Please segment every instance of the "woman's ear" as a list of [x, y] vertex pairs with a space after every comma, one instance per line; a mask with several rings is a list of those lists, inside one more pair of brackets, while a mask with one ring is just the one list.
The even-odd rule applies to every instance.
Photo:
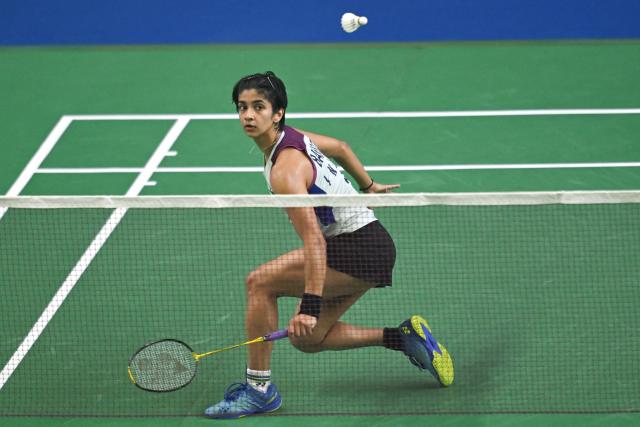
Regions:
[[274, 125], [278, 125], [279, 123], [282, 119], [284, 115], [285, 111], [282, 107], [278, 111], [273, 114], [272, 119]]

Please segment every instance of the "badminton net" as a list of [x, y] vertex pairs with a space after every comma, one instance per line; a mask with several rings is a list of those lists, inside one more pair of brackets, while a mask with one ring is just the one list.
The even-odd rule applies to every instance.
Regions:
[[[414, 367], [402, 353], [375, 346], [344, 351], [300, 352], [285, 339], [274, 344], [271, 366], [273, 380], [283, 396], [282, 414], [419, 414], [533, 412], [640, 412], [640, 333], [636, 327], [640, 297], [640, 191], [620, 192], [415, 194], [332, 196], [107, 197], [0, 197], [0, 209], [7, 210], [0, 221], [0, 368], [0, 415], [135, 416], [200, 415], [206, 406], [221, 400], [228, 384], [245, 381], [246, 349], [236, 349], [201, 361], [197, 378], [186, 388], [167, 394], [146, 393], [132, 386], [127, 375], [127, 358], [144, 343], [163, 338], [177, 338], [201, 353], [255, 337], [245, 337], [246, 278], [256, 267], [302, 245], [283, 208], [294, 207], [370, 208], [395, 240], [396, 256], [392, 287], [372, 288], [345, 313], [341, 321], [366, 328], [395, 327], [414, 314], [427, 318], [435, 337], [445, 345], [454, 358], [455, 382], [443, 389], [431, 375]], [[298, 298], [281, 297], [277, 328], [284, 328], [297, 307]]]

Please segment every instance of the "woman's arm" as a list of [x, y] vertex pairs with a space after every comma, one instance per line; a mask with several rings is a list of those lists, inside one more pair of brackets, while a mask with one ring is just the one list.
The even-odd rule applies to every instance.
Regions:
[[[318, 224], [314, 209], [310, 207], [302, 207], [300, 208], [287, 208], [287, 212], [295, 230], [303, 242], [305, 286], [304, 293], [314, 296], [316, 301], [321, 301], [326, 274], [326, 243]], [[278, 158], [278, 161], [271, 171], [270, 182], [275, 194], [308, 194], [307, 189], [310, 185], [313, 178], [313, 172], [311, 164], [308, 159], [302, 152], [292, 149], [287, 149], [282, 151]], [[294, 335], [301, 336], [310, 335], [317, 322], [317, 318], [310, 315], [299, 313], [292, 318], [289, 324], [289, 332]]]
[[361, 190], [372, 193], [387, 192], [399, 187], [399, 184], [387, 185], [374, 182], [358, 158], [346, 142], [331, 137], [297, 129], [300, 132], [308, 136], [320, 150], [325, 155], [332, 158], [350, 174], [356, 181]]

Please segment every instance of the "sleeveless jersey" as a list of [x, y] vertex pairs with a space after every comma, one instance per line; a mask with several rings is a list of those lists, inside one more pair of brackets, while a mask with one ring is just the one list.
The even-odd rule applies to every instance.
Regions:
[[[264, 174], [270, 193], [273, 193], [270, 181], [270, 175], [272, 167], [276, 163], [278, 155], [286, 148], [294, 148], [304, 153], [309, 159], [313, 169], [313, 180], [311, 186], [307, 189], [310, 194], [325, 194], [330, 195], [347, 194], [354, 195], [358, 193], [336, 165], [329, 160], [307, 136], [286, 125], [282, 134], [265, 163]], [[322, 232], [325, 237], [332, 237], [344, 233], [350, 233], [376, 220], [372, 211], [365, 207], [328, 207], [324, 206], [314, 208]]]

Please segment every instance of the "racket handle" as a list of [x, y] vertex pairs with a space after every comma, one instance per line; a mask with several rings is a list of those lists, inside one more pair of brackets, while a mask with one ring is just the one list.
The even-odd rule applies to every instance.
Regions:
[[277, 340], [282, 339], [288, 337], [288, 331], [286, 328], [268, 334], [263, 337], [265, 342]]

